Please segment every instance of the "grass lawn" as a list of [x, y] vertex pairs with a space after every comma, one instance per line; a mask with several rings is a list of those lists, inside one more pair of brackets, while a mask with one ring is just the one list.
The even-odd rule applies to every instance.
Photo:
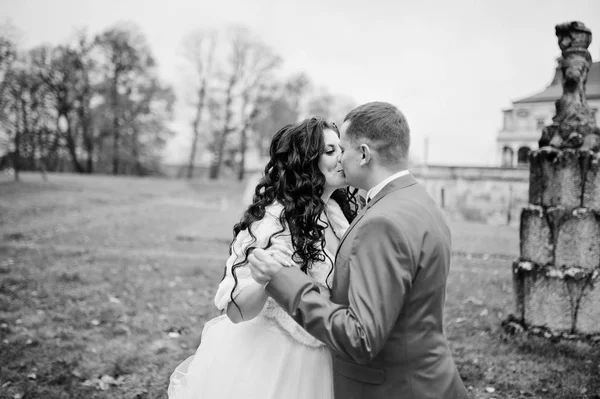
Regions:
[[[21, 183], [0, 182], [0, 398], [165, 398], [168, 379], [173, 368], [196, 350], [204, 322], [218, 314], [212, 300], [222, 274], [232, 228], [242, 212], [241, 194], [245, 187], [241, 182], [210, 182], [95, 176], [51, 175], [46, 183], [37, 174], [23, 174]], [[499, 323], [512, 309], [511, 261], [518, 255], [518, 229], [452, 221], [455, 254], [448, 289], [446, 313], [447, 333], [459, 371], [474, 398], [600, 398], [600, 348], [584, 344], [570, 343], [552, 344], [540, 338], [503, 335]]]

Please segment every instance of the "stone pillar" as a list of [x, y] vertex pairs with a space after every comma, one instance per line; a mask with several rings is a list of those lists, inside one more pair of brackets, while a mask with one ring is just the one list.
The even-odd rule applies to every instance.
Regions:
[[585, 88], [591, 57], [587, 49], [591, 41], [591, 33], [581, 21], [556, 25], [556, 33], [562, 54], [559, 64], [562, 74], [563, 96], [555, 102], [556, 112], [552, 123], [544, 128], [539, 143], [540, 148], [530, 154], [530, 172], [529, 205], [522, 211], [520, 229], [520, 259], [513, 264], [513, 277], [516, 305], [516, 316], [512, 318], [530, 331], [542, 333], [547, 336], [584, 337], [600, 340], [600, 151], [600, 132], [587, 102]]

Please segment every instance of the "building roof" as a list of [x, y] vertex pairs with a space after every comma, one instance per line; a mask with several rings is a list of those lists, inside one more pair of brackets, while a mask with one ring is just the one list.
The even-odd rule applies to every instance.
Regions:
[[[544, 102], [554, 101], [561, 97], [563, 92], [562, 83], [562, 70], [557, 66], [553, 80], [547, 88], [536, 94], [514, 101], [513, 104]], [[588, 73], [586, 88], [587, 99], [600, 99], [600, 62], [593, 62]]]

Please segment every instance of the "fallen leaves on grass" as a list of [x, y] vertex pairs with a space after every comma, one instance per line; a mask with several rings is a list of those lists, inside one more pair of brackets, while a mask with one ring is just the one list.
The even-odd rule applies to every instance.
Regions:
[[481, 306], [483, 305], [483, 301], [473, 296], [469, 296], [464, 302], [465, 304], [467, 303], [471, 303], [477, 306]]
[[93, 387], [99, 390], [105, 391], [109, 389], [113, 386], [117, 386], [122, 385], [124, 381], [124, 377], [120, 376], [116, 379], [113, 377], [108, 375], [104, 375], [99, 378], [90, 379], [83, 381], [82, 385], [89, 387]]

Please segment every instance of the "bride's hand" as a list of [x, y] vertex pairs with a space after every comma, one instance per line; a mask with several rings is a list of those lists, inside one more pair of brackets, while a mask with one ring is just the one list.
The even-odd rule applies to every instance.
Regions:
[[294, 263], [292, 259], [293, 251], [282, 241], [277, 239], [273, 239], [272, 244], [266, 251], [271, 257], [286, 267], [293, 267]]

